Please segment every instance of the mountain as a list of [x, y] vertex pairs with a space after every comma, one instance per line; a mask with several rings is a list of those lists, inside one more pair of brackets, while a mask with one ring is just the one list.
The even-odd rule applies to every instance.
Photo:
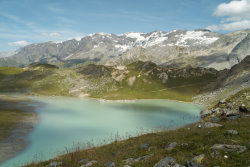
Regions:
[[17, 53], [14, 51], [10, 51], [8, 52], [0, 52], [0, 58], [12, 56], [13, 55]]
[[49, 42], [29, 45], [22, 48], [13, 56], [5, 58], [0, 58], [0, 66], [25, 66], [34, 62], [41, 63], [47, 63], [69, 67], [78, 64], [88, 62], [105, 65], [126, 65], [136, 61], [151, 61], [161, 66], [173, 66], [182, 68], [188, 65], [195, 67], [203, 67], [214, 68], [218, 70], [226, 68], [230, 69], [234, 65], [238, 63], [248, 55], [250, 55], [250, 30], [246, 30], [225, 34], [214, 33], [207, 30], [196, 30], [192, 31], [182, 30], [175, 30], [170, 32], [156, 31], [149, 33], [136, 33], [136, 32], [114, 35], [116, 34], [100, 33], [91, 34], [79, 39], [74, 39], [62, 42]]

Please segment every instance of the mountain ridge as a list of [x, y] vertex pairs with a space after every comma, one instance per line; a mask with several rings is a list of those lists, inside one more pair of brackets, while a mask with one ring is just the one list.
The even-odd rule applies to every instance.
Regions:
[[68, 67], [89, 61], [104, 65], [126, 65], [135, 61], [151, 61], [159, 65], [165, 66], [174, 65], [180, 68], [189, 65], [196, 67], [214, 68], [218, 70], [226, 68], [230, 69], [234, 65], [240, 62], [245, 57], [250, 54], [249, 43], [249, 38], [250, 30], [244, 30], [226, 34], [215, 33], [207, 30], [194, 30], [190, 31], [186, 30], [175, 30], [170, 32], [158, 31], [147, 33], [141, 33], [133, 32], [122, 34], [97, 33], [87, 35], [80, 39], [73, 39], [62, 42], [48, 42], [36, 44], [32, 44], [19, 49], [15, 55], [5, 58], [0, 58], [0, 66], [25, 66], [32, 63], [48, 63]]

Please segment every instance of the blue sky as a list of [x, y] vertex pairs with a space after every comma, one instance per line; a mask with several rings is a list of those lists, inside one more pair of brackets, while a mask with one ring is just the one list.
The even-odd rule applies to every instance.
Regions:
[[[243, 28], [250, 28], [250, 24], [248, 25], [249, 18], [246, 16], [250, 11], [250, 7], [245, 7], [245, 3], [250, 6], [250, 0], [230, 1], [232, 0], [0, 0], [0, 52], [18, 49], [20, 47], [32, 43], [36, 43], [50, 41], [60, 41], [83, 36], [87, 34], [98, 32], [105, 32], [118, 34], [128, 32], [150, 32], [156, 30], [170, 31], [176, 29], [187, 29], [189, 30], [201, 28], [209, 28], [214, 31], [223, 32], [231, 31]], [[236, 22], [242, 21], [233, 28], [223, 27]], [[231, 12], [236, 2], [238, 6], [236, 10], [236, 14]], [[246, 24], [245, 27], [241, 27], [243, 20]], [[234, 18], [240, 15], [240, 18]], [[240, 11], [237, 11], [240, 6]]]

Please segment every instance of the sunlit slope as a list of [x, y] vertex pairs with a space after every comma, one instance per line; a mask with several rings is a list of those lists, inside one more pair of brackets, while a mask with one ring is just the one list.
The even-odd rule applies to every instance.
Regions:
[[88, 96], [109, 99], [127, 99], [148, 98], [171, 99], [186, 101], [191, 101], [191, 98], [196, 95], [208, 91], [212, 91], [229, 84], [235, 84], [239, 85], [249, 79], [249, 56], [240, 63], [229, 70], [218, 71], [211, 68], [193, 68], [190, 66], [183, 68], [172, 68], [161, 67], [151, 62], [143, 62], [141, 61], [135, 62], [126, 66], [108, 66], [91, 64], [85, 65], [79, 65], [73, 68], [58, 68], [57, 66], [46, 64], [33, 64], [24, 68], [6, 67], [0, 67], [0, 91], [43, 95], [70, 96], [83, 97]]

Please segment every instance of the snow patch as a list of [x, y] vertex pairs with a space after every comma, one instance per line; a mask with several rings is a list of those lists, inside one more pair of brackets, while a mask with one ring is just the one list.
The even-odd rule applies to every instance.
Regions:
[[52, 43], [56, 44], [60, 44], [64, 42], [65, 41], [49, 41]]
[[93, 46], [94, 50], [96, 48], [98, 48], [105, 42], [99, 42], [98, 44]]
[[195, 40], [195, 45], [204, 44], [210, 44], [214, 42], [219, 38], [215, 37], [207, 37], [204, 35], [210, 32], [202, 31], [187, 31], [186, 34], [184, 34], [176, 35], [177, 38], [179, 38], [175, 45], [179, 46], [183, 46], [187, 47], [189, 46], [188, 44], [188, 40]]
[[145, 35], [145, 33], [142, 33], [132, 32], [130, 33], [126, 33], [125, 36], [129, 38], [133, 38], [137, 40], [135, 41], [144, 41], [145, 39], [145, 37], [141, 35]]
[[103, 36], [111, 36], [111, 34], [110, 33], [98, 32], [100, 33], [95, 33]]
[[80, 40], [84, 37], [75, 37], [74, 39], [77, 41], [82, 41]]
[[122, 45], [118, 44], [114, 46], [120, 50], [118, 51], [124, 52], [128, 50], [129, 49], [131, 49], [131, 46], [127, 45]]
[[[150, 36], [147, 37], [144, 46], [143, 44], [144, 49], [146, 47], [150, 47], [156, 45], [162, 44], [164, 41], [168, 40], [167, 34], [169, 33], [165, 33], [161, 31], [157, 32], [153, 32]], [[164, 46], [166, 45], [162, 45], [160, 46]]]

